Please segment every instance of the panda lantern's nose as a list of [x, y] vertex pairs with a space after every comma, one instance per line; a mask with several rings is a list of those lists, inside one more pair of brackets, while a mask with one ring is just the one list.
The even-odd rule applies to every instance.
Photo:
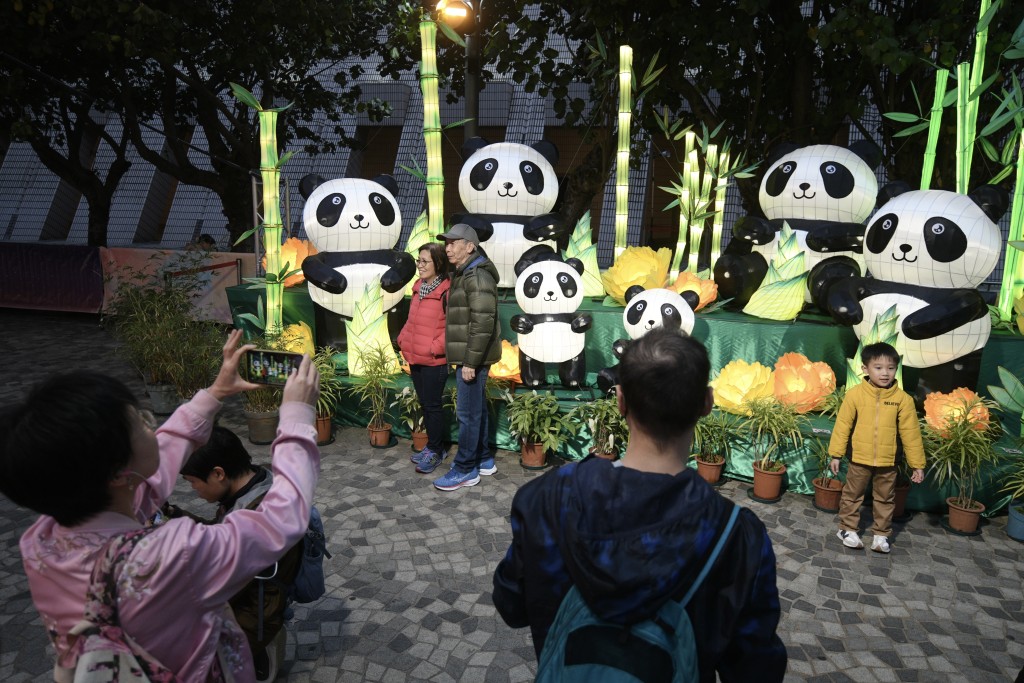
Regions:
[[360, 214], [358, 214], [354, 216], [354, 219], [359, 222], [362, 222], [364, 217]]
[[503, 185], [503, 187], [507, 190], [512, 188], [513, 186], [511, 182], [504, 182]]
[[800, 189], [804, 191], [805, 192], [811, 187], [809, 183], [805, 182], [799, 185]]
[[899, 246], [899, 249], [905, 254], [911, 251], [914, 248], [910, 245], [905, 243]]

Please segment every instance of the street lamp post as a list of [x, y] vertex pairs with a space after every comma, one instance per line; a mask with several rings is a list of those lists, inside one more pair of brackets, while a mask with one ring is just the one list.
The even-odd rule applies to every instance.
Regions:
[[464, 140], [468, 140], [478, 135], [479, 121], [479, 95], [481, 84], [481, 45], [480, 24], [483, 0], [476, 4], [471, 0], [439, 0], [437, 7], [438, 17], [454, 30], [461, 32], [465, 35], [465, 69], [464, 73], [465, 93], [464, 99], [465, 109]]

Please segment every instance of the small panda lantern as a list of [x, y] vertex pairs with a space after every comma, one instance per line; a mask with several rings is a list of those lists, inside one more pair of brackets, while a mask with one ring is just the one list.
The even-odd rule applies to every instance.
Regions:
[[392, 176], [383, 175], [371, 180], [351, 178], [326, 180], [311, 174], [300, 181], [300, 191], [306, 199], [303, 214], [305, 233], [319, 252], [303, 260], [302, 269], [309, 286], [310, 297], [317, 306], [317, 344], [329, 343], [344, 349], [344, 323], [335, 316], [323, 315], [323, 308], [349, 319], [353, 317], [356, 303], [363, 295], [367, 285], [380, 286], [384, 311], [389, 311], [402, 301], [406, 284], [411, 281], [416, 271], [412, 255], [394, 248], [400, 237], [402, 221], [395, 195], [398, 185]]
[[498, 287], [509, 288], [516, 286], [516, 264], [526, 251], [539, 244], [544, 244], [554, 249], [558, 239], [568, 233], [558, 215], [551, 213], [557, 199], [559, 190], [554, 168], [559, 155], [555, 146], [544, 140], [531, 146], [508, 142], [489, 144], [483, 138], [475, 137], [466, 142], [462, 152], [467, 157], [460, 171], [459, 194], [467, 213], [454, 214], [452, 223], [468, 223], [481, 237], [481, 246], [500, 273]]
[[828, 289], [828, 307], [835, 320], [851, 325], [859, 338], [869, 331], [877, 316], [895, 305], [899, 316], [899, 335], [895, 344], [905, 366], [922, 369], [917, 390], [919, 402], [931, 391], [948, 391], [960, 386], [974, 388], [980, 371], [981, 351], [990, 336], [991, 326], [987, 304], [977, 289], [996, 267], [1003, 238], [997, 223], [1007, 208], [1008, 196], [1000, 187], [985, 185], [966, 195], [941, 190], [911, 191], [904, 183], [892, 183], [882, 193], [892, 198], [879, 209], [865, 235], [865, 259], [870, 276], [841, 280]]
[[[694, 309], [699, 305], [699, 297], [696, 292], [687, 290], [680, 294], [672, 290], [660, 288], [647, 289], [635, 284], [625, 291], [626, 308], [623, 314], [623, 326], [630, 340], [637, 339], [653, 329], [660, 327], [677, 330], [686, 335], [691, 334], [695, 323]], [[617, 365], [598, 371], [597, 380], [599, 389], [605, 394], [617, 384]], [[629, 340], [621, 339], [613, 343], [612, 350], [616, 358], [620, 358]]]
[[766, 217], [743, 216], [732, 228], [732, 238], [714, 267], [714, 278], [722, 298], [732, 298], [734, 305], [745, 305], [761, 284], [778, 246], [778, 235], [784, 221], [789, 224], [804, 252], [804, 264], [809, 269], [807, 299], [825, 309], [821, 281], [835, 282], [838, 278], [858, 276], [863, 273], [862, 243], [866, 222], [875, 206], [879, 186], [873, 170], [880, 162], [880, 152], [874, 144], [862, 141], [845, 148], [832, 145], [786, 146], [776, 149], [760, 184], [759, 203]]
[[592, 327], [591, 315], [576, 313], [583, 298], [582, 275], [583, 263], [574, 257], [563, 261], [556, 251], [541, 244], [527, 251], [516, 265], [516, 300], [523, 313], [513, 316], [510, 321], [511, 328], [518, 333], [518, 342], [520, 353], [520, 374], [524, 385], [534, 387], [547, 384], [546, 363], [559, 363], [559, 379], [566, 388], [578, 388], [584, 385], [586, 377], [585, 348], [585, 332]]

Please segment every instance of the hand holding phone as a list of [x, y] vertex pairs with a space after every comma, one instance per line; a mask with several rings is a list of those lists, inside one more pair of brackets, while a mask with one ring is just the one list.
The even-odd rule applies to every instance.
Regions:
[[293, 371], [298, 369], [304, 355], [296, 353], [276, 350], [258, 349], [249, 349], [246, 354], [240, 369], [243, 377], [249, 382], [273, 386], [284, 386], [289, 376]]

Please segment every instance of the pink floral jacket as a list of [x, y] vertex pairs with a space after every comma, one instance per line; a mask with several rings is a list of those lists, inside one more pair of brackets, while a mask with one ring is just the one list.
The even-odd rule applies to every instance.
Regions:
[[[255, 680], [251, 656], [244, 636], [226, 602], [256, 574], [300, 540], [306, 529], [319, 470], [313, 406], [291, 401], [281, 406], [277, 437], [272, 447], [274, 482], [258, 509], [237, 511], [217, 525], [201, 525], [187, 518], [172, 519], [140, 542], [125, 565], [118, 589], [118, 606], [122, 626], [143, 648], [187, 683], [221, 678], [247, 683]], [[220, 402], [202, 390], [190, 402], [179, 408], [157, 432], [161, 460], [159, 470], [137, 490], [135, 501], [138, 521], [107, 511], [73, 528], [61, 527], [52, 517], [42, 516], [22, 535], [20, 547], [32, 597], [57, 651], [55, 681], [70, 680], [76, 657], [69, 631], [82, 620], [87, 586], [99, 553], [110, 537], [141, 526], [171, 494], [182, 464], [195, 447], [207, 442]]]

